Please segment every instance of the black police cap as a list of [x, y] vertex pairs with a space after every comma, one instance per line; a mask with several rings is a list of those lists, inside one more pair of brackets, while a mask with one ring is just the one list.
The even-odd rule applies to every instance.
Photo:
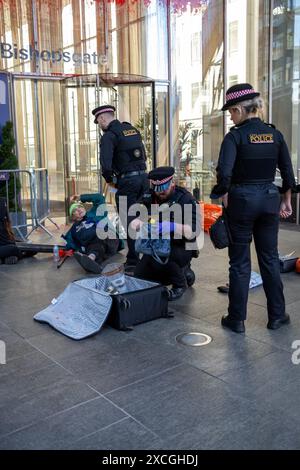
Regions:
[[114, 106], [110, 105], [102, 105], [92, 110], [92, 113], [95, 117], [94, 123], [96, 124], [98, 123], [97, 119], [99, 115], [109, 112], [109, 113], [113, 113], [117, 110], [116, 109]]
[[149, 172], [148, 177], [155, 192], [156, 191], [162, 191], [166, 189], [169, 185], [174, 175], [175, 171], [174, 167], [169, 166], [165, 166], [163, 167], [159, 167], [154, 169]]
[[258, 96], [260, 96], [260, 93], [255, 91], [253, 87], [248, 83], [243, 83], [235, 85], [234, 85], [229, 88], [226, 92], [226, 102], [222, 108], [222, 112], [226, 110], [230, 107], [242, 101], [249, 100], [250, 100]]

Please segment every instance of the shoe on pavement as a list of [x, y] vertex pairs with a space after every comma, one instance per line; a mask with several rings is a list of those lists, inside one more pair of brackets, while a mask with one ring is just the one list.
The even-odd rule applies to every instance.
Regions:
[[228, 294], [229, 292], [229, 287], [227, 283], [226, 285], [222, 285], [217, 287], [218, 291], [222, 293]]
[[235, 320], [230, 318], [229, 315], [224, 315], [221, 320], [221, 322], [222, 326], [228, 328], [237, 333], [244, 333], [245, 331], [244, 321], [240, 320]]
[[183, 295], [186, 290], [186, 288], [182, 288], [180, 287], [178, 288], [174, 287], [168, 290], [168, 299], [169, 301], [173, 301], [178, 299]]
[[189, 288], [190, 287], [195, 283], [195, 281], [196, 277], [194, 272], [189, 265], [184, 269], [185, 279], [186, 277], [186, 282]]
[[290, 316], [287, 314], [286, 313], [283, 317], [276, 319], [273, 320], [269, 320], [267, 324], [267, 328], [270, 329], [275, 330], [286, 324], [289, 324], [290, 322]]

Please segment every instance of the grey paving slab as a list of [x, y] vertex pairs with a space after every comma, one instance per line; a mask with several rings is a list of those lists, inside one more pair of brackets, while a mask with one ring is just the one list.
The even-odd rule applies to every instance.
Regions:
[[223, 297], [216, 295], [214, 291], [212, 294], [211, 287], [209, 289], [202, 285], [200, 280], [200, 286], [193, 287], [185, 292], [182, 298], [177, 301], [172, 303], [169, 307], [180, 311], [183, 313], [187, 313], [191, 316], [197, 318], [203, 318], [216, 312], [222, 312], [226, 313], [226, 304]]
[[36, 350], [32, 349], [32, 351], [15, 358], [10, 358], [10, 353], [8, 354], [6, 364], [0, 367], [0, 377], [11, 374], [17, 376], [17, 374], [28, 374], [34, 371], [53, 365], [53, 362], [48, 357]]
[[36, 421], [68, 408], [89, 400], [97, 396], [97, 393], [84, 384], [72, 377], [67, 376], [42, 388], [35, 388], [20, 396], [10, 399], [5, 399], [5, 404], [1, 403], [0, 410], [0, 438], [25, 426], [32, 424]]
[[[172, 350], [175, 357], [211, 374], [217, 376], [230, 369], [240, 367], [268, 354], [276, 350], [271, 345], [263, 343], [247, 337], [229, 332], [220, 327], [219, 317], [215, 325], [191, 317], [190, 315], [182, 314], [175, 312], [175, 317], [165, 322], [163, 327], [157, 322], [150, 322], [142, 325], [131, 333], [133, 337], [141, 339], [155, 348], [159, 348], [161, 344], [168, 345]], [[175, 339], [178, 335], [189, 332], [197, 332], [209, 335], [212, 339], [211, 343], [202, 347], [192, 347], [181, 344]]]
[[300, 427], [298, 422], [286, 416], [284, 412], [272, 411], [265, 412], [258, 408], [254, 405], [244, 404], [247, 410], [243, 415], [241, 412], [241, 418], [238, 423], [235, 419], [218, 420], [210, 419], [205, 423], [201, 422], [195, 427], [182, 433], [163, 439], [161, 445], [161, 449], [173, 450], [171, 449], [182, 450], [190, 449], [196, 450], [298, 450], [300, 446]]
[[[6, 353], [6, 362], [15, 358], [21, 357], [29, 353], [34, 351], [34, 348], [30, 344], [15, 333], [11, 331], [11, 334], [0, 334], [0, 340], [4, 341], [5, 345]], [[0, 367], [5, 367], [5, 365], [0, 365]]]
[[152, 344], [145, 343], [127, 336], [126, 340], [119, 343], [117, 347], [113, 345], [100, 345], [103, 346], [89, 351], [83, 355], [75, 355], [60, 359], [60, 363], [66, 368], [92, 386], [101, 393], [105, 393], [156, 374], [173, 367], [181, 363], [180, 357], [176, 357], [170, 349], [162, 344], [159, 348], [155, 349]]
[[300, 301], [296, 301], [298, 302], [294, 302], [287, 305], [286, 310], [291, 316], [293, 320], [293, 323], [299, 322], [300, 320]]
[[228, 384], [233, 393], [237, 393], [254, 403], [259, 403], [266, 410], [280, 410], [300, 423], [300, 397], [299, 393], [300, 381], [300, 366], [294, 365], [291, 360], [292, 354], [284, 351], [278, 351], [256, 361], [248, 366], [227, 372], [221, 375], [221, 379]]
[[137, 450], [158, 449], [160, 441], [156, 435], [142, 425], [131, 418], [127, 418], [117, 423], [102, 430], [75, 442], [71, 448], [81, 450], [109, 450], [113, 449], [122, 450]]
[[48, 325], [43, 325], [43, 334], [33, 337], [28, 340], [33, 347], [41, 351], [56, 361], [72, 356], [77, 357], [83, 357], [87, 353], [94, 350], [103, 354], [103, 357], [111, 351], [118, 350], [118, 345], [127, 341], [130, 336], [130, 332], [121, 332], [112, 328], [104, 326], [99, 333], [88, 338], [78, 341], [71, 339], [56, 331]]
[[[300, 300], [299, 277], [298, 273], [291, 272], [289, 273], [285, 273], [281, 275], [284, 286], [284, 293], [287, 305], [295, 302]], [[250, 290], [249, 298], [249, 302], [262, 306], [266, 306], [266, 299], [263, 288], [259, 287], [260, 288]]]
[[45, 325], [42, 324], [33, 320], [34, 314], [41, 310], [44, 306], [44, 301], [42, 306], [35, 307], [34, 305], [30, 306], [29, 303], [25, 308], [24, 304], [21, 311], [15, 308], [7, 312], [6, 313], [3, 319], [7, 327], [16, 333], [19, 337], [23, 338], [28, 339], [32, 337], [44, 334], [46, 330]]
[[58, 383], [72, 377], [66, 370], [50, 361], [46, 361], [44, 367], [37, 368], [36, 370], [32, 369], [28, 372], [21, 369], [2, 376], [0, 384], [0, 402], [3, 406], [6, 401], [17, 400], [34, 392], [38, 392], [39, 390], [43, 390], [56, 383]]
[[249, 412], [246, 402], [230, 391], [228, 385], [191, 366], [185, 364], [150, 379], [146, 379], [136, 384], [130, 385], [118, 391], [107, 394], [108, 397], [140, 422], [157, 434], [161, 439], [170, 436], [185, 432], [196, 427], [201, 423], [209, 423], [229, 420], [237, 424], [247, 416]]
[[[291, 320], [291, 324], [283, 326], [278, 330], [270, 330], [266, 328], [268, 317], [266, 308], [249, 302], [247, 310], [247, 319], [245, 323], [246, 331], [245, 337], [259, 342], [267, 344], [276, 349], [282, 349], [290, 352], [292, 343], [297, 339], [300, 338], [300, 317], [297, 303], [288, 305], [286, 311], [290, 314]], [[203, 317], [203, 321], [208, 322], [219, 328], [220, 326], [221, 313], [216, 313]], [[222, 328], [224, 332], [226, 332], [227, 336], [235, 338], [238, 335], [228, 330]], [[225, 296], [227, 302], [227, 296]]]
[[105, 399], [99, 397], [58, 413], [50, 417], [39, 421], [34, 424], [0, 439], [0, 449], [30, 449], [34, 450], [43, 449], [67, 449], [76, 441], [85, 437], [85, 436], [96, 432], [127, 417], [128, 416]]

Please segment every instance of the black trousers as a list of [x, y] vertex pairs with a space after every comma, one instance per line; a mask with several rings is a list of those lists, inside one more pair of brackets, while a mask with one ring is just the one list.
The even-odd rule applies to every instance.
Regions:
[[183, 268], [191, 262], [192, 255], [192, 251], [187, 251], [184, 247], [172, 246], [171, 253], [168, 263], [164, 265], [159, 264], [151, 255], [143, 255], [142, 259], [137, 264], [134, 272], [134, 276], [139, 278], [156, 282], [166, 285], [172, 284], [175, 287], [186, 287], [186, 279]]
[[230, 190], [228, 196], [228, 216], [233, 242], [229, 248], [230, 267], [229, 272], [229, 302], [228, 313], [232, 319], [245, 320], [247, 313], [247, 306], [251, 268], [250, 245], [253, 235], [265, 293], [267, 298], [268, 319], [277, 319], [285, 314], [285, 301], [283, 291], [283, 286], [280, 276], [278, 249], [279, 210], [280, 198], [277, 187], [272, 184], [246, 185], [234, 185]]
[[15, 244], [10, 244], [6, 245], [0, 245], [0, 259], [3, 259], [7, 257], [14, 256], [20, 257], [20, 253], [19, 250]]
[[[119, 215], [122, 223], [128, 235], [128, 227], [131, 222], [137, 216], [127, 216], [128, 209], [140, 199], [143, 194], [148, 190], [149, 186], [149, 181], [146, 173], [144, 174], [135, 176], [120, 178], [118, 181], [118, 190], [116, 194], [116, 202]], [[127, 255], [127, 263], [135, 265], [138, 262], [139, 258], [135, 251], [135, 240], [133, 240], [127, 235], [128, 252]], [[127, 196], [127, 205], [125, 211], [120, 205], [120, 196]]]
[[91, 241], [85, 248], [85, 254], [89, 255], [92, 254], [96, 255], [95, 261], [100, 263], [117, 253], [119, 242], [119, 240], [109, 239], [101, 240], [97, 238]]

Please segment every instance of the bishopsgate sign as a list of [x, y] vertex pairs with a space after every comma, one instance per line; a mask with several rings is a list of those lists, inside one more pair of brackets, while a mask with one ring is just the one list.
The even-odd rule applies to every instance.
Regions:
[[17, 44], [13, 44], [2, 42], [0, 42], [0, 59], [13, 59], [23, 61], [34, 60], [39, 61], [56, 63], [61, 62], [71, 62], [74, 66], [78, 66], [82, 64], [94, 64], [107, 65], [107, 56], [95, 53], [72, 53], [68, 51], [57, 50], [53, 51], [47, 50], [46, 49], [40, 50], [30, 44], [28, 47], [18, 49]]

